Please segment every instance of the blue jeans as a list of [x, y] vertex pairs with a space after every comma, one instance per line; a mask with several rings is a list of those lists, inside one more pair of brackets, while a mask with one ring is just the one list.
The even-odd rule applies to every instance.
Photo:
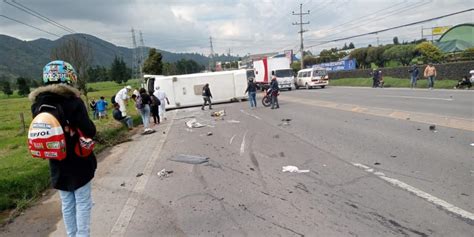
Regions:
[[414, 87], [416, 87], [417, 81], [417, 77], [413, 76], [411, 76], [411, 80], [410, 83], [411, 81], [411, 85], [412, 89]]
[[249, 97], [250, 107], [256, 107], [257, 103], [256, 105], [256, 92], [249, 92]]
[[433, 88], [434, 86], [435, 77], [433, 76], [429, 76], [428, 79], [428, 86], [429, 88]]
[[140, 108], [140, 112], [142, 119], [144, 127], [146, 130], [149, 126], [150, 114], [150, 107], [147, 103], [141, 110]]
[[67, 234], [68, 237], [86, 237], [90, 236], [90, 220], [92, 204], [91, 193], [91, 181], [80, 188], [72, 192], [59, 190], [60, 195], [62, 203], [62, 212]]

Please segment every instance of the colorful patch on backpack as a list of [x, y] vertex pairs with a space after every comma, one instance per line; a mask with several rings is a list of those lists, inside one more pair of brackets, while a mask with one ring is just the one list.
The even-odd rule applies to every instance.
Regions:
[[55, 116], [51, 114], [46, 112], [42, 112], [35, 117], [31, 123], [28, 134], [28, 144], [31, 155], [35, 158], [47, 159], [62, 160], [66, 157], [66, 142], [64, 132], [60, 123]]

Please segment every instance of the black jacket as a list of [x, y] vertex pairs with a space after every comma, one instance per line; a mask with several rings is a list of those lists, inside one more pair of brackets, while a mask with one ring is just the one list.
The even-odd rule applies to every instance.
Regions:
[[[38, 88], [30, 93], [29, 97], [33, 104], [31, 105], [32, 115], [36, 111], [39, 106], [46, 103], [60, 104], [64, 112], [64, 117], [68, 122], [70, 127], [80, 129], [85, 137], [94, 137], [96, 133], [96, 128], [94, 124], [88, 116], [85, 104], [79, 96], [80, 94], [78, 90], [72, 87], [62, 84], [55, 84]], [[75, 145], [78, 140], [77, 133], [72, 136], [65, 132], [66, 138], [67, 155], [65, 159], [60, 161], [54, 160], [49, 160], [51, 178], [52, 186], [57, 189], [65, 191], [73, 191], [88, 183], [94, 176], [97, 165], [96, 157], [93, 152], [89, 157], [85, 158], [80, 157], [75, 154], [74, 149]]]
[[212, 93], [211, 95], [210, 88], [208, 86], [206, 87], [207, 86], [203, 87], [203, 91], [202, 96], [207, 97], [213, 98], [212, 97]]
[[246, 90], [245, 93], [248, 92], [256, 92], [258, 88], [258, 86], [252, 81], [253, 82], [249, 82]]

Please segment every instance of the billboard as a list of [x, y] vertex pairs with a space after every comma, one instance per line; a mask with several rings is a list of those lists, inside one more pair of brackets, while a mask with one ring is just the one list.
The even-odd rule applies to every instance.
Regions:
[[356, 60], [354, 59], [347, 59], [345, 60], [344, 60], [336, 62], [325, 63], [313, 65], [313, 67], [322, 67], [326, 69], [328, 71], [337, 71], [348, 70], [352, 70], [356, 69]]
[[441, 35], [451, 28], [451, 26], [442, 26], [440, 27], [433, 27], [432, 30], [432, 35]]

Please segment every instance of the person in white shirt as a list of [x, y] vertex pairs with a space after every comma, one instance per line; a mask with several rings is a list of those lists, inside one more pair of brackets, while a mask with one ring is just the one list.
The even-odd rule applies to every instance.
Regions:
[[122, 111], [122, 116], [127, 116], [126, 109], [126, 103], [130, 97], [129, 98], [128, 94], [132, 88], [131, 86], [127, 86], [125, 87], [119, 91], [118, 92], [115, 97], [115, 102], [119, 104], [120, 108], [121, 113]]
[[159, 111], [159, 115], [160, 119], [162, 119], [166, 120], [165, 113], [166, 110], [165, 99], [168, 105], [170, 104], [168, 97], [167, 99], [167, 97], [166, 93], [162, 90], [161, 90], [159, 86], [156, 86], [153, 95], [156, 97], [160, 100]]

